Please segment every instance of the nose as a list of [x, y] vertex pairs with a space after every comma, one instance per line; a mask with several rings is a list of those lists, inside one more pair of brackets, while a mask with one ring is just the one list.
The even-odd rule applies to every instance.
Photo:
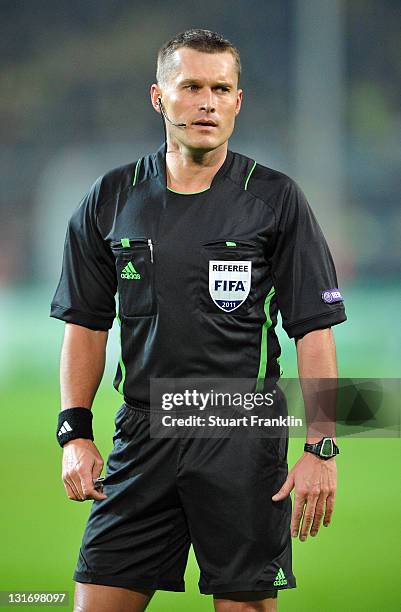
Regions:
[[203, 96], [202, 97], [202, 102], [199, 106], [199, 110], [201, 110], [207, 112], [215, 112], [214, 94], [210, 89], [209, 91], [205, 91]]

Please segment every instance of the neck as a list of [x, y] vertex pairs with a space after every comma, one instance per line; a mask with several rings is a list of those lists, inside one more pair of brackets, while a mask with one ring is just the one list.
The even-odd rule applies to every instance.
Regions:
[[173, 143], [168, 137], [167, 142], [166, 164], [167, 180], [167, 186], [174, 190], [184, 192], [195, 192], [204, 190], [210, 187], [213, 178], [223, 164], [226, 158], [228, 146], [227, 141], [213, 151], [208, 151], [190, 150], [178, 143]]

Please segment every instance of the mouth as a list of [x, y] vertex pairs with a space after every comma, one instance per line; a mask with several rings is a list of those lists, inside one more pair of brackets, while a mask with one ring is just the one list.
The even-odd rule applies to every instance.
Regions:
[[217, 127], [217, 123], [211, 120], [204, 119], [200, 119], [195, 121], [194, 122], [193, 120], [192, 125], [203, 127]]

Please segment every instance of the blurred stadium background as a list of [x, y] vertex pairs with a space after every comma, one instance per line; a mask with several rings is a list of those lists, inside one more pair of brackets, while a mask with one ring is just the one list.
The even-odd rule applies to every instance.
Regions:
[[[398, 0], [232, 0], [229, 4], [205, 0], [201, 3], [123, 0], [38, 0], [30, 3], [2, 0], [0, 6], [2, 27], [0, 65], [2, 139], [0, 147], [0, 371], [1, 525], [0, 590], [69, 590], [73, 594], [72, 573], [90, 503], [74, 504], [67, 500], [60, 479], [61, 452], [55, 441], [56, 414], [59, 408], [58, 361], [64, 325], [48, 317], [49, 306], [58, 278], [67, 219], [91, 184], [102, 172], [156, 149], [163, 140], [162, 124], [149, 105], [148, 88], [154, 78], [156, 50], [167, 38], [189, 27], [203, 27], [221, 32], [238, 46], [242, 57], [245, 100], [230, 147], [294, 177], [308, 195], [334, 255], [349, 321], [335, 329], [340, 376], [400, 378], [400, 234], [401, 230], [399, 136], [400, 130], [400, 6]], [[400, 609], [400, 439], [340, 439], [339, 488], [332, 526], [304, 544], [294, 541], [294, 569], [299, 589], [279, 593], [280, 610], [336, 612], [340, 610], [391, 611]], [[119, 350], [116, 328], [111, 333], [106, 373], [94, 407], [97, 443], [105, 458], [111, 447], [113, 418], [122, 398], [110, 386]], [[198, 569], [191, 554], [185, 594], [157, 593], [149, 610], [198, 612], [212, 608], [211, 598], [197, 594]], [[282, 333], [284, 375], [297, 375], [294, 345]], [[299, 438], [290, 445], [289, 462], [293, 465], [302, 449]]]

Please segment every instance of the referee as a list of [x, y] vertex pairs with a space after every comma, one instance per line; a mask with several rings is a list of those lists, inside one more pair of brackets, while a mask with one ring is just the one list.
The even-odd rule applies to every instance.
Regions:
[[[239, 85], [241, 67], [238, 50], [222, 36], [206, 30], [188, 30], [169, 41], [158, 51], [157, 82], [150, 88], [151, 104], [164, 121], [166, 141], [157, 152], [111, 171], [98, 179], [73, 214], [68, 225], [61, 277], [51, 305], [51, 316], [66, 322], [61, 358], [61, 409], [56, 437], [63, 448], [62, 479], [70, 500], [94, 499], [74, 575], [76, 585], [74, 610], [89, 612], [139, 612], [146, 608], [155, 590], [183, 591], [186, 562], [191, 542], [200, 568], [199, 592], [213, 595], [215, 611], [277, 610], [277, 590], [296, 587], [291, 558], [291, 536], [305, 540], [331, 521], [336, 488], [335, 425], [328, 422], [324, 436], [308, 426], [304, 453], [288, 473], [288, 437], [263, 439], [239, 437], [191, 438], [158, 438], [150, 435], [150, 378], [228, 378], [255, 379], [256, 388], [263, 389], [266, 377], [278, 381], [280, 348], [275, 332], [278, 310], [288, 337], [295, 339], [299, 374], [302, 379], [337, 378], [335, 346], [331, 326], [347, 320], [334, 266], [325, 238], [301, 190], [291, 178], [227, 148], [244, 95]], [[114, 447], [108, 459], [103, 488], [96, 485], [104, 462], [93, 441], [91, 407], [104, 370], [107, 336], [116, 317], [121, 330], [121, 356], [113, 384], [125, 400], [115, 417]], [[306, 412], [311, 403], [304, 388]], [[293, 511], [289, 492], [295, 488]]]

